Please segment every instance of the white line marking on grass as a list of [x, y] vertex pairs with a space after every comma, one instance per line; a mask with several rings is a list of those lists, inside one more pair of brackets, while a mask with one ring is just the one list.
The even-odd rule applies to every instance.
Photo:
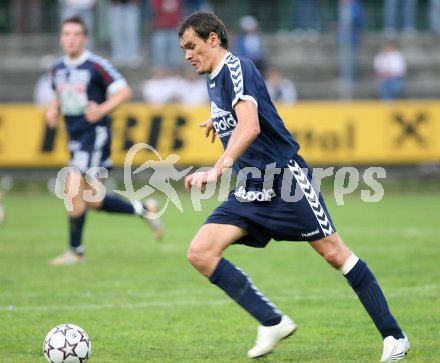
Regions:
[[[41, 312], [79, 310], [77, 309], [90, 310], [102, 310], [106, 309], [121, 310], [127, 310], [151, 308], [176, 308], [183, 307], [206, 306], [223, 305], [231, 303], [234, 301], [224, 298], [219, 298], [214, 300], [180, 300], [175, 299], [171, 301], [155, 301], [135, 303], [123, 303], [84, 304], [72, 305], [46, 305], [42, 306], [32, 305], [18, 306], [12, 305], [4, 306], [0, 306], [0, 312], [28, 312], [36, 311]], [[356, 299], [356, 295], [348, 288], [329, 291], [321, 294], [319, 293], [304, 294], [278, 295], [271, 297], [275, 303], [282, 301], [326, 301], [330, 298], [333, 300], [349, 300]], [[415, 298], [419, 298], [421, 294], [428, 292], [435, 292], [439, 289], [439, 285], [433, 284], [418, 286], [404, 287], [396, 289], [386, 288], [387, 298], [399, 298], [411, 296]], [[103, 296], [98, 294], [94, 297]], [[194, 290], [199, 292], [204, 290]], [[161, 294], [166, 296], [168, 294]]]
[[46, 305], [42, 306], [15, 306], [11, 305], [7, 306], [1, 306], [0, 311], [11, 311], [15, 312], [30, 311], [48, 312], [49, 311], [84, 310], [102, 310], [106, 309], [123, 310], [142, 309], [154, 307], [165, 308], [170, 308], [182, 306], [224, 305], [233, 302], [225, 299], [217, 299], [219, 300], [197, 301], [177, 301], [169, 302], [161, 301], [137, 303], [124, 303], [86, 304], [69, 305], [59, 306], [50, 306]]
[[[198, 289], [188, 290], [190, 289], [180, 289], [182, 290], [159, 291], [123, 291], [125, 290], [115, 291], [101, 290], [94, 292], [88, 291], [78, 292], [62, 291], [56, 293], [56, 297], [71, 298], [71, 297], [84, 299], [99, 298], [116, 298], [139, 297], [157, 297], [161, 296], [165, 297], [184, 296], [197, 296], [201, 295], [205, 296], [209, 294], [206, 290]], [[48, 296], [44, 293], [32, 292], [17, 293], [9, 291], [0, 292], [0, 297], [6, 297], [35, 298], [39, 298]]]
[[433, 228], [422, 228], [414, 226], [414, 227], [401, 228], [397, 227], [378, 227], [360, 226], [355, 228], [350, 226], [347, 226], [343, 228], [344, 233], [348, 233], [357, 235], [361, 234], [366, 235], [379, 236], [385, 237], [389, 236], [393, 237], [414, 238], [427, 238], [435, 236], [438, 232]]

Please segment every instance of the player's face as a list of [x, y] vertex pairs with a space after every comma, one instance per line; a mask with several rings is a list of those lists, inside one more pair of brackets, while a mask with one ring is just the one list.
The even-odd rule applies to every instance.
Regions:
[[69, 57], [79, 57], [83, 52], [86, 46], [87, 42], [87, 38], [81, 25], [74, 23], [65, 23], [61, 30], [60, 42], [61, 46], [65, 52]]
[[180, 40], [181, 47], [185, 50], [185, 59], [191, 62], [191, 64], [196, 70], [198, 74], [208, 74], [212, 72], [219, 63], [223, 56], [222, 48], [219, 45], [219, 40], [216, 33], [211, 33], [209, 38], [206, 41], [202, 39], [196, 34], [192, 28], [188, 28], [183, 34]]

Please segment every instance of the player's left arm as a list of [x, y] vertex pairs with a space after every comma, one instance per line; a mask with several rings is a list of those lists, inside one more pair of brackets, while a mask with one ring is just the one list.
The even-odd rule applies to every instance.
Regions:
[[85, 112], [85, 116], [88, 122], [93, 123], [100, 121], [103, 117], [109, 114], [119, 106], [123, 103], [127, 101], [132, 97], [132, 93], [131, 89], [127, 84], [110, 95], [105, 102], [98, 104], [96, 102], [90, 101], [87, 106]]
[[188, 175], [185, 179], [185, 186], [188, 191], [193, 187], [201, 188], [205, 184], [216, 181], [226, 169], [230, 168], [248, 148], [260, 133], [260, 127], [257, 106], [252, 101], [240, 99], [235, 106], [235, 112], [238, 120], [237, 125], [230, 138], [226, 149], [217, 161], [212, 169], [206, 172], [198, 172]]

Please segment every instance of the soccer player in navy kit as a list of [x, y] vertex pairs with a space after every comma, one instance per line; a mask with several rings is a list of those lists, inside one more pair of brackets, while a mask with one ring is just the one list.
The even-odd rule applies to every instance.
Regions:
[[[238, 243], [256, 247], [264, 247], [270, 239], [281, 240], [306, 241], [333, 267], [340, 270], [356, 293], [384, 339], [384, 348], [381, 361], [394, 361], [403, 359], [409, 348], [409, 342], [389, 310], [386, 300], [376, 279], [366, 264], [349, 250], [336, 231], [320, 193], [314, 186], [310, 169], [298, 153], [299, 145], [286, 129], [271, 100], [261, 75], [250, 60], [237, 57], [228, 52], [228, 36], [226, 28], [219, 18], [209, 12], [196, 12], [189, 16], [179, 28], [180, 45], [185, 51], [185, 57], [199, 74], [207, 74], [208, 91], [211, 102], [211, 118], [200, 125], [205, 128], [205, 137], [220, 138], [225, 150], [211, 170], [187, 175], [184, 186], [189, 190], [194, 187], [203, 189], [206, 183], [216, 182], [225, 170], [232, 167], [237, 174], [241, 184], [210, 216], [191, 241], [188, 252], [188, 259], [194, 267], [233, 299], [259, 322], [255, 346], [248, 351], [248, 358], [256, 358], [270, 353], [281, 340], [294, 333], [297, 328], [294, 321], [279, 311], [252, 283], [245, 273], [222, 256], [223, 251], [232, 244]], [[287, 199], [283, 190], [283, 180], [292, 180], [289, 190], [294, 196], [296, 188], [302, 192], [302, 198], [292, 201]], [[247, 179], [244, 171], [254, 171]], [[281, 169], [279, 173], [274, 172], [275, 167]]]
[[[87, 38], [87, 28], [80, 17], [72, 17], [63, 21], [61, 28], [60, 43], [65, 53], [53, 66], [51, 70], [52, 83], [57, 96], [53, 104], [47, 111], [46, 118], [49, 127], [55, 127], [59, 120], [59, 116], [63, 114], [69, 138], [70, 164], [74, 171], [69, 172], [66, 179], [65, 189], [67, 193], [78, 188], [78, 192], [72, 199], [72, 207], [69, 211], [69, 228], [70, 232], [69, 249], [63, 254], [51, 260], [51, 264], [56, 265], [76, 264], [84, 261], [84, 249], [82, 241], [82, 233], [88, 208], [118, 213], [137, 214], [146, 217], [157, 239], [162, 237], [162, 228], [159, 219], [155, 218], [156, 202], [150, 199], [143, 203], [139, 201], [131, 203], [115, 195], [106, 194], [100, 201], [87, 201], [84, 192], [95, 193], [98, 189], [96, 175], [87, 175], [91, 168], [103, 167], [107, 169], [111, 167], [110, 153], [111, 135], [109, 114], [116, 108], [131, 97], [131, 90], [126, 81], [108, 61], [86, 50]], [[92, 177], [92, 181], [86, 181], [86, 176]]]

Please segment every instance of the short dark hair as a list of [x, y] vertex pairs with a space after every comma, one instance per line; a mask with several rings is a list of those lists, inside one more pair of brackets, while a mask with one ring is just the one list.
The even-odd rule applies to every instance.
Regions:
[[187, 29], [192, 28], [197, 35], [202, 39], [206, 41], [209, 37], [210, 33], [216, 33], [220, 41], [220, 46], [225, 49], [228, 49], [229, 45], [229, 39], [226, 27], [220, 19], [214, 14], [209, 12], [201, 11], [197, 11], [192, 14], [186, 18], [179, 28], [179, 38], [181, 38], [183, 34]]
[[84, 35], [88, 36], [88, 29], [83, 19], [79, 16], [73, 16], [67, 18], [62, 21], [61, 28], [66, 24], [68, 23], [72, 23], [80, 25], [82, 27]]

